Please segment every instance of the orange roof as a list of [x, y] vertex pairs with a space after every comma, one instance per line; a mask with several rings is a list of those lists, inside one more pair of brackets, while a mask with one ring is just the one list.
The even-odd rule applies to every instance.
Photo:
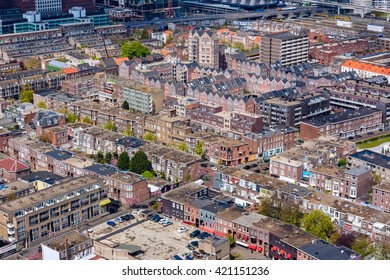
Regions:
[[171, 51], [167, 49], [162, 49], [161, 52], [162, 55], [165, 56], [166, 56], [171, 53]]
[[165, 33], [165, 34], [170, 35], [174, 33], [170, 30], [166, 30]]
[[130, 59], [127, 57], [121, 57], [119, 58], [115, 58], [115, 61], [117, 65], [119, 65], [125, 61], [127, 61]]
[[379, 66], [374, 64], [363, 62], [358, 61], [354, 60], [348, 60], [343, 63], [342, 62], [342, 66], [354, 69], [360, 70], [367, 71], [381, 75], [389, 75], [390, 77], [390, 68], [385, 67], [383, 66]]
[[66, 68], [62, 69], [64, 73], [68, 75], [69, 74], [77, 73], [79, 71], [74, 67], [68, 67], [70, 68]]
[[256, 42], [260, 42], [261, 39], [260, 36], [256, 36], [255, 41]]

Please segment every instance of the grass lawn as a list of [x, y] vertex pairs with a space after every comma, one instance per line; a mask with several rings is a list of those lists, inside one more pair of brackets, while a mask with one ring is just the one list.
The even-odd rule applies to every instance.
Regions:
[[359, 149], [363, 149], [372, 148], [376, 147], [383, 143], [388, 142], [390, 142], [390, 134], [385, 135], [375, 137], [371, 140], [372, 139], [368, 139], [357, 143], [358, 144], [357, 148]]

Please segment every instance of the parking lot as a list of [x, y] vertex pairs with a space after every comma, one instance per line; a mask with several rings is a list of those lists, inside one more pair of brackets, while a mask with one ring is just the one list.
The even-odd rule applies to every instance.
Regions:
[[[137, 245], [141, 247], [143, 253], [137, 255], [137, 258], [144, 260], [151, 260], [155, 259], [160, 260], [167, 260], [172, 258], [176, 254], [180, 256], [184, 253], [191, 252], [186, 247], [192, 239], [188, 236], [195, 228], [189, 226], [189, 230], [183, 233], [178, 233], [178, 229], [184, 225], [184, 224], [172, 221], [174, 224], [165, 227], [161, 224], [151, 221], [142, 219], [136, 215], [136, 219], [121, 223], [117, 223], [113, 228], [104, 223], [93, 228], [93, 231], [90, 236], [95, 239], [99, 238], [101, 243], [111, 246], [115, 244], [126, 244]], [[106, 238], [100, 239], [111, 232], [117, 231], [115, 234], [111, 235]], [[137, 221], [141, 223], [131, 227], [131, 224], [135, 224]]]

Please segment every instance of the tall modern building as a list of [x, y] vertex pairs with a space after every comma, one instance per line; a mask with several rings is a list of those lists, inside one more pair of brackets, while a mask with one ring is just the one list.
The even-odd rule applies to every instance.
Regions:
[[188, 60], [192, 62], [196, 62], [205, 67], [219, 68], [219, 49], [220, 45], [219, 40], [217, 34], [212, 32], [204, 27], [196, 27], [190, 31], [189, 35], [188, 44]]
[[308, 33], [304, 31], [297, 33], [285, 32], [265, 35], [261, 38], [260, 47], [260, 62], [265, 63], [272, 64], [270, 63], [280, 62], [282, 66], [286, 66], [298, 64], [303, 62], [307, 62], [308, 58], [309, 40]]
[[47, 16], [59, 15], [68, 13], [69, 9], [75, 6], [80, 6], [84, 8], [88, 11], [92, 11], [95, 10], [95, 4], [94, 0], [24, 0], [10, 1], [0, 0], [0, 2], [6, 2], [6, 4], [0, 4], [0, 7], [5, 8], [19, 8], [22, 12], [31, 11], [36, 11], [41, 13], [42, 15]]

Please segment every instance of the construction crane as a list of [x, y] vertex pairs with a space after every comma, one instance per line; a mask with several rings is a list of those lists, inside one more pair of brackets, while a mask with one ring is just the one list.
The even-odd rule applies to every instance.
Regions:
[[172, 12], [172, 0], [168, 0], [168, 16], [169, 18], [173, 17]]

